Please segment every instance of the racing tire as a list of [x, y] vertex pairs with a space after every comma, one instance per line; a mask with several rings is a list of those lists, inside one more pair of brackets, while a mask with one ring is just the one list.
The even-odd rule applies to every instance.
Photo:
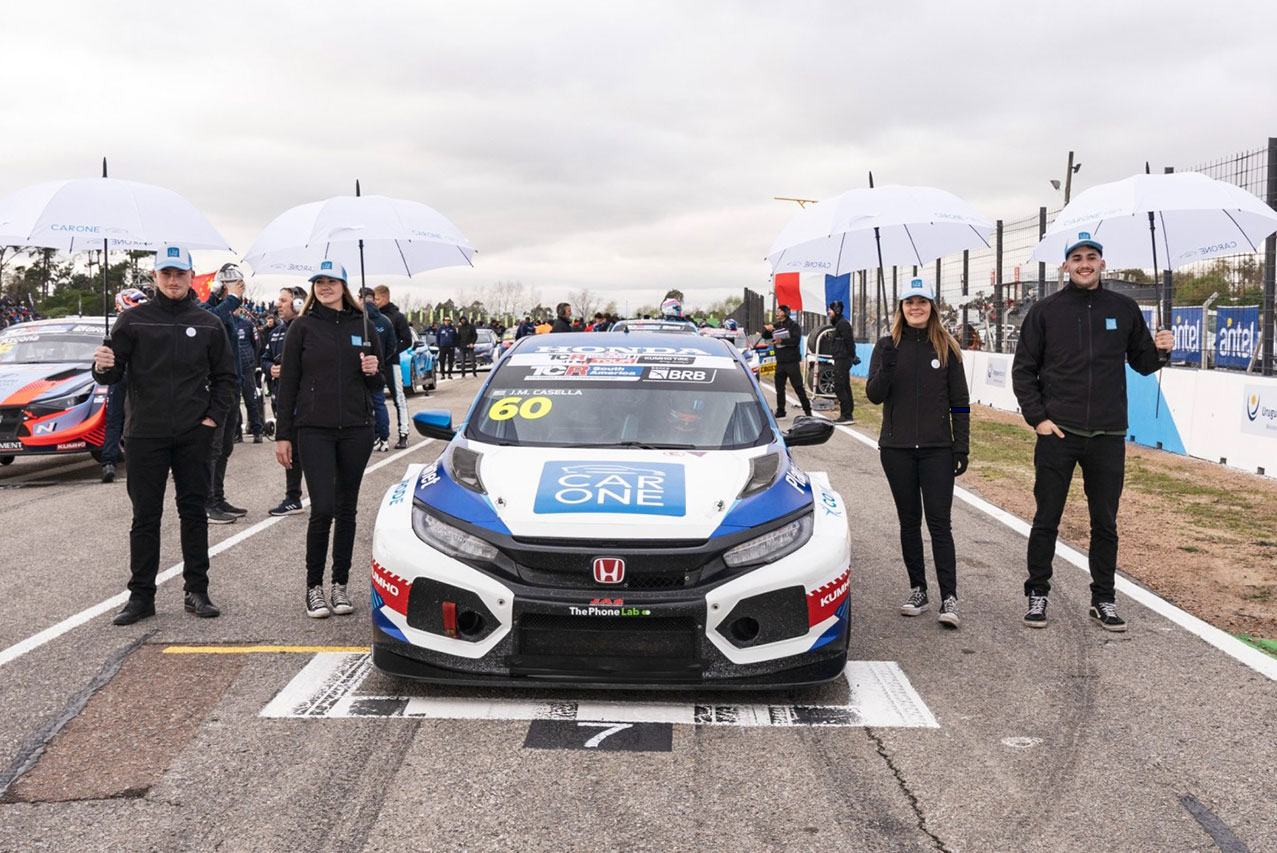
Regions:
[[15, 460], [15, 456], [11, 455], [4, 456], [0, 456], [0, 466], [7, 466], [12, 464]]
[[426, 392], [424, 381], [419, 381], [419, 377], [415, 369], [410, 369], [410, 381], [406, 391], [410, 394], [422, 394]]

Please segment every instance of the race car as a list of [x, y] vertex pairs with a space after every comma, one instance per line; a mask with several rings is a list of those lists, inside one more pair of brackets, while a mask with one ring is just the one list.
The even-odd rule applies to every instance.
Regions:
[[609, 332], [669, 332], [697, 334], [699, 330], [695, 323], [690, 321], [672, 318], [642, 319], [631, 319], [619, 320], [609, 328]]
[[449, 442], [434, 463], [411, 466], [382, 499], [374, 530], [371, 587], [374, 665], [403, 678], [470, 684], [716, 687], [794, 686], [831, 680], [843, 672], [848, 649], [850, 542], [844, 502], [823, 474], [805, 472], [791, 459], [789, 447], [826, 442], [834, 427], [822, 418], [799, 418], [783, 433], [736, 349], [727, 341], [675, 333], [620, 337], [573, 333], [521, 338], [493, 369], [459, 427], [443, 409], [414, 415], [418, 432]]
[[44, 320], [19, 324], [0, 331], [0, 464], [11, 464], [16, 456], [88, 452], [98, 459], [105, 433], [107, 387], [96, 383], [91, 375], [93, 349], [102, 342], [104, 327], [101, 319], [73, 317], [56, 320]]
[[719, 338], [729, 341], [738, 351], [753, 375], [757, 377], [759, 372], [760, 360], [753, 347], [749, 343], [745, 331], [741, 329], [724, 327], [719, 328], [711, 327], [706, 327], [699, 330], [700, 334], [711, 337]]
[[435, 354], [427, 341], [423, 340], [412, 329], [412, 342], [410, 347], [402, 352], [399, 356], [401, 379], [405, 392], [410, 394], [427, 393], [437, 387], [437, 380], [435, 372]]

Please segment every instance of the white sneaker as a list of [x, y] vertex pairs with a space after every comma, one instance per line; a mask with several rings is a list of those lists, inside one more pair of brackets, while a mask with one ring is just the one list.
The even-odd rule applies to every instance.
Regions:
[[324, 596], [324, 591], [322, 586], [314, 586], [307, 589], [306, 600], [306, 611], [308, 616], [312, 618], [326, 618], [333, 614], [327, 601]]

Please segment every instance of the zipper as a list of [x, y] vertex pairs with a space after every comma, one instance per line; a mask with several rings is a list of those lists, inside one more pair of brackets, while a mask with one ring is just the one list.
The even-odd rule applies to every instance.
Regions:
[[[921, 379], [924, 374], [920, 369], [914, 383], [915, 391], [915, 408], [914, 412], [915, 444], [915, 449], [920, 448], [921, 430], [922, 421], [921, 418]], [[923, 355], [925, 362], [925, 351]]]
[[1092, 310], [1093, 306], [1092, 294], [1088, 293], [1086, 318], [1087, 332], [1087, 374], [1088, 372], [1086, 415], [1085, 421], [1087, 430], [1091, 430], [1091, 405], [1094, 393], [1093, 380], [1093, 371], [1094, 357], [1093, 338], [1094, 326]]

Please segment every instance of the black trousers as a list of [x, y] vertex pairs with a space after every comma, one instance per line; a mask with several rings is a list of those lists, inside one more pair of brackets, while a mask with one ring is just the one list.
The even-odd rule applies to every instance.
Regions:
[[438, 353], [439, 359], [438, 372], [440, 377], [445, 378], [451, 378], [453, 372], [455, 356], [455, 347], [440, 347]]
[[209, 484], [206, 489], [208, 496], [208, 506], [212, 507], [225, 500], [224, 489], [225, 474], [229, 458], [233, 451], [234, 435], [239, 428], [242, 416], [238, 405], [232, 405], [225, 422], [212, 429], [205, 429], [210, 437], [210, 452], [208, 456]]
[[332, 581], [341, 585], [348, 582], [355, 536], [358, 498], [363, 473], [372, 451], [374, 428], [369, 426], [342, 428], [324, 428], [302, 427], [297, 430], [297, 445], [301, 454], [301, 464], [311, 501], [306, 547], [307, 588], [322, 585], [330, 531], [332, 535]]
[[160, 532], [165, 492], [170, 470], [175, 484], [176, 503], [180, 519], [180, 533], [185, 590], [189, 592], [207, 592], [209, 562], [206, 505], [209, 487], [210, 427], [198, 426], [176, 437], [163, 439], [134, 437], [128, 439], [128, 475], [126, 483], [133, 510], [130, 538], [130, 562], [131, 576], [128, 586], [131, 599], [154, 600], [160, 553]]
[[840, 413], [842, 417], [849, 417], [853, 415], [854, 405], [850, 382], [850, 371], [852, 367], [852, 360], [848, 358], [835, 358], [834, 363], [834, 392], [840, 404]]
[[243, 368], [241, 375], [240, 392], [248, 416], [249, 430], [254, 436], [262, 434], [263, 427], [262, 400], [256, 385], [253, 368]]
[[293, 462], [292, 467], [285, 469], [286, 487], [285, 497], [300, 503], [302, 496], [302, 485], [303, 470], [300, 458], [300, 447], [298, 443], [294, 443], [292, 450], [293, 454]]
[[778, 360], [775, 364], [775, 373], [774, 377], [777, 397], [777, 411], [784, 412], [786, 407], [785, 384], [787, 376], [800, 402], [801, 407], [805, 414], [810, 414], [811, 407], [802, 382], [800, 363], [796, 361], [783, 363]]
[[880, 448], [880, 460], [891, 489], [899, 520], [902, 557], [906, 567], [911, 587], [926, 587], [924, 556], [921, 525], [924, 515], [931, 538], [935, 570], [941, 598], [956, 597], [956, 562], [954, 541], [951, 529], [951, 512], [955, 477], [953, 451], [948, 447], [910, 449]]
[[1090, 519], [1089, 566], [1092, 578], [1090, 587], [1092, 602], [1113, 602], [1118, 543], [1116, 518], [1124, 482], [1125, 445], [1123, 436], [1105, 435], [1092, 438], [1066, 433], [1064, 439], [1054, 435], [1038, 436], [1034, 457], [1036, 477], [1034, 487], [1036, 510], [1028, 542], [1027, 558], [1029, 577], [1025, 584], [1025, 594], [1048, 595], [1059, 524], [1063, 514], [1075, 466], [1081, 466]]
[[476, 356], [473, 347], [461, 347], [459, 354], [459, 359], [461, 376], [464, 377], [468, 366], [472, 375], [477, 377]]

